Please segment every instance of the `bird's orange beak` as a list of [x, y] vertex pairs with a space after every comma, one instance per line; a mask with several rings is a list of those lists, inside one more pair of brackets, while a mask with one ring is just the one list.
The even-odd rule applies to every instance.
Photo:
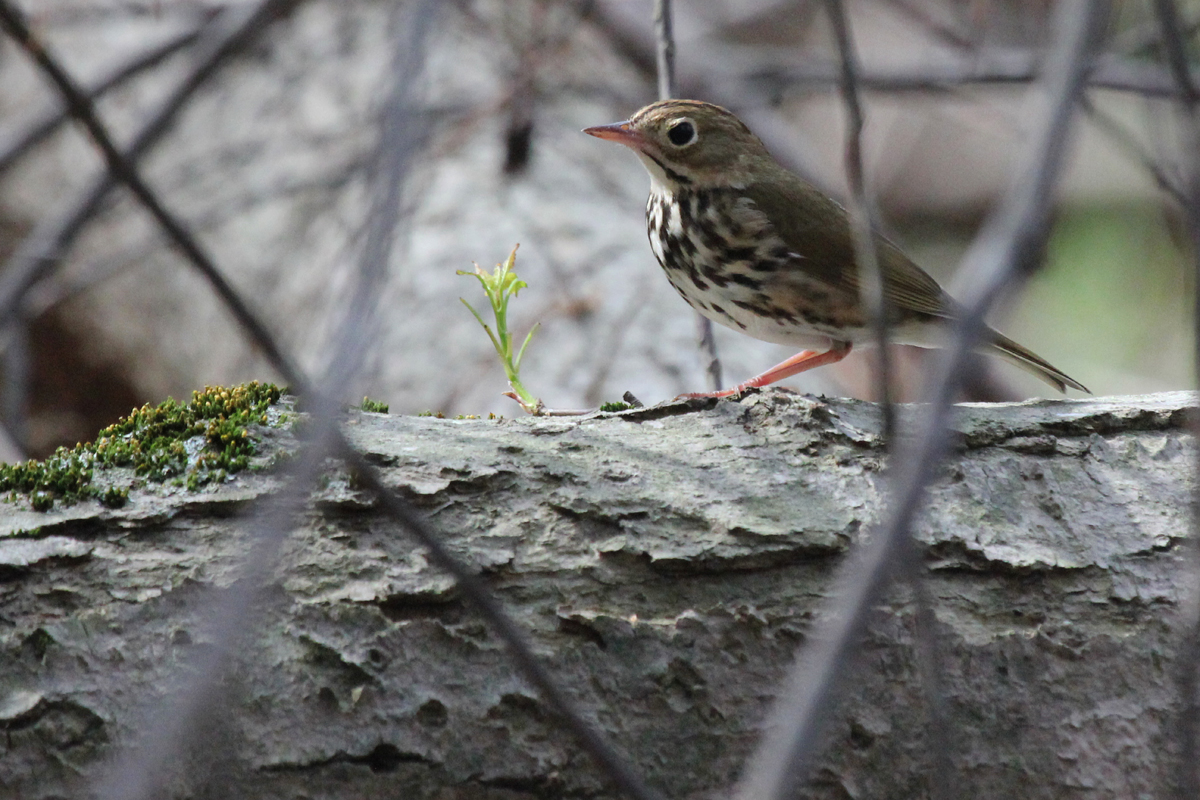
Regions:
[[645, 143], [645, 139], [641, 133], [633, 129], [628, 120], [622, 122], [585, 128], [582, 132], [602, 139], [613, 141], [637, 149]]

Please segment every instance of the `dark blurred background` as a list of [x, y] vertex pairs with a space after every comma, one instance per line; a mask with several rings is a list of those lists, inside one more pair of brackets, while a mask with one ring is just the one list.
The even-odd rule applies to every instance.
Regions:
[[[650, 0], [456, 0], [439, 4], [412, 134], [424, 142], [418, 168], [407, 186], [408, 219], [383, 296], [384, 318], [358, 383], [341, 388], [348, 403], [369, 395], [399, 412], [518, 413], [488, 339], [457, 298], [485, 306], [477, 283], [455, 271], [496, 264], [519, 242], [517, 270], [527, 284], [510, 312], [518, 334], [541, 321], [522, 370], [526, 385], [552, 407], [592, 407], [630, 391], [647, 403], [705, 388], [691, 312], [663, 278], [646, 241], [643, 208], [649, 180], [634, 156], [579, 133], [581, 127], [623, 119], [656, 96]], [[308, 369], [319, 371], [347, 298], [366, 216], [378, 109], [386, 93], [398, 2], [302, 1], [213, 76], [142, 163], [152, 185], [193, 227], [226, 274]], [[1192, 271], [1177, 206], [1145, 164], [1151, 160], [1168, 181], [1177, 175], [1177, 131], [1149, 3], [1119, 3], [1097, 81], [1079, 118], [1044, 268], [990, 321], [1102, 395], [1190, 388]], [[1009, 181], [1041, 94], [1035, 80], [1054, 4], [1035, 0], [875, 0], [847, 3], [866, 79], [866, 163], [888, 232], [953, 292], [957, 262]], [[275, 377], [218, 302], [127, 195], [117, 190], [62, 259], [26, 296], [22, 321], [5, 330], [2, 404], [8, 433], [0, 457], [8, 460], [88, 439], [131, 407], [213, 384]], [[844, 116], [831, 31], [820, 0], [677, 0], [674, 13], [681, 94], [726, 105], [743, 117], [784, 163], [842, 194]], [[102, 93], [97, 106], [113, 129], [127, 137], [173, 90], [216, 25], [255, 4], [244, 0], [24, 0], [31, 24], [79, 80], [92, 85], [159, 48], [164, 55]], [[7, 258], [64, 210], [101, 172], [102, 160], [86, 136], [68, 121], [33, 141], [30, 127], [57, 107], [56, 96], [16, 46], [0, 43], [0, 257]], [[783, 383], [800, 391], [869, 397], [870, 351]], [[1053, 395], [1053, 390], [1000, 361], [983, 358], [969, 397], [1004, 400]], [[791, 354], [787, 349], [717, 330], [727, 384], [745, 379]], [[901, 398], [920, 398], [928, 354], [899, 352]], [[1186, 19], [1200, 20], [1200, 3], [1185, 3]]]

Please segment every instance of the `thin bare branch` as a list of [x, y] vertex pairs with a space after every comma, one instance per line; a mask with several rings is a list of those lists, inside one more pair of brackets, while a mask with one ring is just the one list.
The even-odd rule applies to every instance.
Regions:
[[[672, 18], [672, 0], [654, 0], [655, 48], [658, 94], [660, 100], [678, 97], [675, 63], [675, 45]], [[719, 392], [723, 387], [722, 370], [716, 346], [711, 320], [695, 311], [697, 342], [710, 389]]]
[[[1195, 269], [1193, 277], [1195, 295], [1193, 304], [1194, 372], [1196, 380], [1200, 383], [1200, 94], [1189, 70], [1183, 35], [1184, 27], [1174, 0], [1154, 0], [1161, 40], [1168, 65], [1175, 82], [1180, 107], [1182, 168], [1184, 180], [1182, 205], [1192, 246]], [[1200, 769], [1196, 761], [1200, 746], [1200, 698], [1197, 685], [1197, 675], [1200, 670], [1200, 597], [1194, 587], [1182, 607], [1188, 635], [1180, 649], [1176, 670], [1180, 696], [1178, 724], [1179, 749], [1175, 796], [1181, 800], [1200, 797]], [[1200, 576], [1200, 539], [1194, 536], [1189, 548], [1194, 573]], [[1192, 496], [1194, 530], [1200, 534], [1200, 484]], [[1194, 435], [1200, 438], [1200, 418], [1193, 413], [1192, 426]], [[1200, 476], [1200, 450], [1195, 468]]]
[[847, 118], [844, 151], [844, 165], [850, 190], [849, 204], [850, 218], [854, 239], [854, 250], [861, 281], [861, 301], [867, 307], [878, 352], [878, 368], [874, 376], [874, 390], [883, 415], [883, 429], [887, 443], [894, 441], [895, 417], [891, 397], [891, 361], [889, 349], [888, 313], [884, 291], [884, 279], [876, 245], [876, 231], [880, 230], [879, 215], [867, 189], [862, 150], [863, 113], [858, 92], [858, 65], [849, 20], [841, 0], [825, 0], [841, 58], [841, 87]]
[[416, 99], [416, 78], [423, 70], [426, 55], [425, 47], [437, 10], [437, 0], [422, 0], [409, 15], [400, 15], [401, 20], [412, 20], [407, 31], [397, 32], [391, 66], [392, 88], [380, 116], [380, 132], [375, 151], [373, 198], [367, 221], [363, 248], [358, 261], [357, 281], [340, 326], [340, 335], [335, 345], [333, 360], [321, 382], [327, 394], [334, 394], [337, 387], [344, 386], [359, 372], [370, 341], [376, 334], [379, 311], [378, 299], [388, 278], [392, 251], [402, 222], [408, 219], [410, 208], [404, 207], [402, 197], [406, 180], [416, 159], [425, 148], [430, 122]]
[[1182, 205], [1186, 205], [1186, 195], [1176, 179], [1168, 175], [1156, 158], [1137, 140], [1133, 133], [1126, 128], [1116, 119], [1102, 110], [1085, 97], [1081, 102], [1081, 107], [1095, 127], [1126, 154], [1131, 159], [1148, 172], [1159, 187]]
[[[202, 86], [230, 56], [238, 51], [275, 19], [294, 6], [300, 0], [263, 0], [254, 7], [231, 9], [219, 18], [197, 44], [194, 66], [138, 131], [121, 157], [133, 164], [164, 135], [194, 92]], [[0, 325], [16, 313], [28, 288], [54, 268], [117, 183], [111, 172], [106, 172], [89, 185], [57, 218], [40, 225], [25, 239], [0, 272]], [[22, 29], [28, 30], [18, 13], [7, 3], [7, 8]], [[81, 97], [80, 107], [91, 107], [86, 97]]]
[[[944, 63], [928, 62], [915, 67], [862, 70], [859, 77], [860, 88], [880, 92], [938, 92], [971, 85], [1023, 85], [1037, 80], [1040, 73], [1040, 55], [1032, 51], [988, 49], [968, 58], [948, 58]], [[1088, 87], [1133, 93], [1149, 97], [1175, 97], [1179, 91], [1169, 72], [1151, 63], [1130, 60], [1116, 54], [1105, 54], [1097, 58], [1096, 66], [1089, 78]], [[787, 89], [833, 89], [841, 78], [838, 64], [816, 62], [797, 66], [763, 69], [747, 73], [739, 82], [760, 86], [768, 94], [776, 95]]]
[[939, 40], [958, 49], [966, 51], [973, 51], [977, 49], [977, 44], [968, 33], [949, 23], [942, 22], [925, 8], [911, 0], [888, 0], [888, 4], [906, 17], [920, 25]]
[[[77, 274], [68, 276], [62, 273], [51, 275], [35, 284], [25, 296], [20, 314], [32, 319], [122, 274], [162, 250], [165, 242], [158, 229], [151, 229], [135, 243], [95, 260], [81, 260]], [[245, 193], [206, 210], [202, 215], [190, 218], [193, 230], [205, 234], [265, 203], [314, 191], [332, 192], [361, 177], [368, 164], [367, 158], [355, 157], [333, 165], [329, 174], [315, 177], [286, 178], [265, 186], [253, 188]]]
[[56, 86], [74, 118], [84, 125], [104, 156], [111, 175], [133, 193], [141, 204], [168, 234], [175, 244], [202, 273], [223, 301], [250, 332], [256, 344], [265, 351], [272, 364], [288, 364], [287, 373], [300, 377], [299, 369], [290, 363], [290, 358], [275, 342], [264, 325], [224, 276], [185, 223], [165, 207], [141, 176], [136, 160], [122, 153], [101, 122], [90, 99], [27, 26], [19, 12], [6, 0], [0, 0], [0, 26], [21, 45]]
[[[175, 35], [158, 45], [138, 54], [86, 88], [85, 93], [89, 99], [94, 100], [146, 70], [159, 64], [167, 58], [195, 42], [208, 24], [207, 20], [202, 24]], [[55, 131], [62, 123], [70, 118], [68, 110], [61, 105], [43, 110], [17, 126], [15, 131], [7, 137], [7, 142], [0, 143], [0, 174], [6, 171], [25, 154]]]
[[1166, 59], [1186, 116], [1190, 118], [1195, 116], [1200, 99], [1194, 80], [1190, 72], [1183, 39], [1184, 25], [1173, 0], [1155, 0], [1155, 6], [1159, 27], [1159, 34], [1166, 53]]
[[845, 682], [852, 653], [866, 628], [871, 609], [881, 600], [897, 570], [897, 561], [915, 556], [908, 530], [950, 442], [946, 425], [968, 354], [984, 333], [983, 315], [1016, 278], [1036, 268], [1047, 226], [1049, 199], [1064, 159], [1069, 125], [1078, 99], [1084, 88], [1094, 47], [1107, 18], [1108, 4], [1102, 0], [1076, 0], [1062, 3], [1057, 13], [1056, 40], [1044, 79], [1051, 106], [1036, 126], [1025, 166], [1005, 201], [963, 261], [973, 281], [948, 357], [936, 383], [932, 401], [916, 441], [896, 457], [906, 468], [896, 471], [888, 521], [840, 568], [833, 593], [836, 605], [833, 616], [821, 625], [791, 671], [784, 693], [771, 717], [768, 733], [749, 766], [738, 796], [744, 800], [779, 800], [793, 795], [813, 758]]
[[29, 399], [33, 365], [30, 329], [32, 318], [22, 317], [3, 329], [1, 347], [4, 355], [2, 382], [0, 386], [0, 419], [4, 420], [8, 442], [19, 451], [21, 458], [29, 458]]
[[[841, 0], [827, 0], [827, 6], [841, 55], [842, 71], [842, 91], [848, 117], [844, 160], [850, 189], [850, 210], [855, 239], [855, 251], [860, 273], [863, 301], [868, 307], [879, 356], [879, 367], [875, 375], [875, 394], [881, 405], [884, 435], [889, 447], [896, 441], [895, 415], [891, 397], [890, 341], [882, 272], [874, 235], [880, 228], [878, 211], [867, 188], [862, 152], [863, 115], [857, 88], [858, 66], [849, 19]], [[900, 561], [906, 567], [904, 577], [912, 590], [915, 610], [914, 643], [918, 672], [931, 721], [928, 746], [933, 766], [930, 782], [931, 796], [938, 800], [950, 800], [953, 796], [953, 743], [941, 680], [941, 662], [933, 616], [924, 582], [924, 565], [916, 554]]]
[[505, 134], [505, 153], [502, 170], [505, 174], [513, 175], [523, 172], [528, 166], [532, 152], [535, 107], [537, 96], [537, 74], [542, 48], [546, 46], [545, 38], [537, 32], [546, 24], [546, 7], [538, 3], [505, 4], [503, 30], [515, 48], [516, 64], [509, 80], [508, 101], [508, 117]]
[[231, 6], [237, 5], [237, 0], [103, 0], [99, 2], [65, 2], [44, 4], [38, 11], [36, 17], [38, 23], [59, 27], [92, 25], [115, 18], [125, 19], [141, 17], [150, 17], [159, 20], [168, 15], [194, 17], [200, 15], [211, 15], [229, 10]]
[[671, 0], [654, 0], [654, 16], [656, 43], [657, 82], [659, 99], [669, 99], [677, 96], [677, 87], [675, 73], [675, 45], [673, 32]]
[[[1149, 18], [1114, 33], [1108, 45], [1109, 49], [1115, 52], [1133, 56], [1152, 54], [1160, 48], [1162, 41], [1161, 21], [1156, 14], [1155, 18]], [[1200, 30], [1200, 14], [1187, 21], [1180, 21], [1184, 39], [1189, 39]]]
[[712, 321], [697, 312], [696, 317], [696, 331], [697, 341], [710, 390], [719, 392], [723, 387], [723, 370], [717, 351]]
[[[857, 87], [858, 62], [849, 18], [841, 0], [827, 0], [826, 4], [841, 56], [843, 101], [847, 111], [845, 165], [850, 191], [849, 208], [854, 240], [854, 250], [860, 276], [862, 302], [867, 306], [878, 352], [878, 368], [874, 375], [875, 396], [881, 408], [885, 441], [889, 449], [897, 440], [895, 409], [892, 403], [890, 341], [883, 272], [877, 247], [876, 233], [881, 228], [878, 211], [868, 189], [863, 160], [862, 135], [864, 119]], [[905, 568], [903, 578], [912, 588], [915, 610], [914, 645], [919, 677], [930, 717], [928, 748], [933, 766], [930, 778], [931, 796], [936, 800], [950, 800], [953, 796], [953, 741], [941, 683], [941, 660], [927, 591], [924, 584], [924, 565], [916, 553], [900, 560]]]
[[[36, 281], [54, 268], [62, 254], [100, 207], [102, 202], [116, 184], [110, 173], [105, 172], [88, 186], [59, 217], [40, 224], [21, 244], [0, 273], [0, 325], [26, 324], [17, 318], [25, 294]], [[229, 12], [217, 19], [197, 43], [195, 66], [137, 135], [127, 154], [134, 159], [155, 143], [168, 129], [175, 116], [187, 100], [231, 53], [235, 52], [276, 12], [288, 4], [276, 2], [263, 4], [257, 11], [241, 9]], [[3, 358], [7, 361], [4, 411], [16, 414], [2, 418], [4, 426], [14, 426], [9, 437], [19, 443], [27, 385], [20, 378], [22, 353], [6, 349]], [[27, 30], [19, 13], [14, 11], [12, 15], [19, 27]]]

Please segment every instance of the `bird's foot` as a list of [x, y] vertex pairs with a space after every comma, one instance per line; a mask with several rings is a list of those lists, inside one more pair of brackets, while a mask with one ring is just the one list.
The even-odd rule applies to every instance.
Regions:
[[734, 396], [739, 397], [748, 390], [754, 388], [761, 388], [798, 373], [817, 367], [838, 362], [850, 353], [852, 345], [847, 342], [834, 342], [830, 350], [823, 352], [803, 351], [759, 375], [732, 388], [715, 392], [681, 394], [676, 400], [685, 399], [721, 398]]

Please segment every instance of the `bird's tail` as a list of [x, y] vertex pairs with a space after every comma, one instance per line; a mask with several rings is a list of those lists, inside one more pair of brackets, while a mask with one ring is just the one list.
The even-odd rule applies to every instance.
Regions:
[[992, 330], [991, 343], [998, 354], [1017, 366], [1022, 368], [1064, 393], [1068, 387], [1090, 394], [1090, 390], [1028, 349], [999, 333]]

